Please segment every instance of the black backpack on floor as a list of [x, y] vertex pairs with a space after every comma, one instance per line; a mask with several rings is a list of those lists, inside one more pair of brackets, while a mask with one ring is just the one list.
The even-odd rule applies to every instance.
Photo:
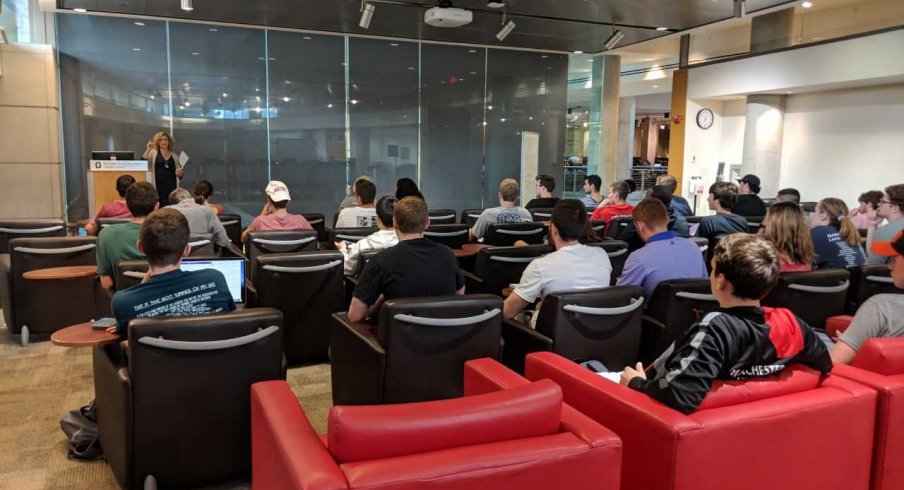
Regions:
[[99, 433], [96, 418], [95, 404], [93, 399], [90, 404], [69, 412], [60, 422], [60, 427], [67, 437], [68, 441], [68, 454], [70, 458], [91, 460], [104, 457], [100, 444]]

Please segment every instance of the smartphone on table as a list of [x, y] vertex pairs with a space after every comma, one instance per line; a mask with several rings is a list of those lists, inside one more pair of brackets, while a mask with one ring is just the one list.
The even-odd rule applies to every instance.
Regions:
[[91, 323], [92, 329], [103, 330], [117, 325], [115, 318], [109, 317], [103, 317]]

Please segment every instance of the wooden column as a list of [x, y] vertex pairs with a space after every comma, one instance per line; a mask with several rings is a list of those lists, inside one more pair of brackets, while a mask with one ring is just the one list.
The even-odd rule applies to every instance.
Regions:
[[670, 129], [669, 158], [668, 173], [676, 178], [678, 186], [676, 191], [679, 195], [683, 194], [683, 177], [686, 127], [691, 122], [686, 115], [687, 105], [687, 91], [688, 69], [681, 69], [673, 72], [671, 110], [670, 115], [672, 123]]

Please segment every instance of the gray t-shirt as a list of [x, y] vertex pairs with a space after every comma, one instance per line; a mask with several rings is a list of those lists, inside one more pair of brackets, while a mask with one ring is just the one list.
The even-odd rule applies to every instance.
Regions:
[[490, 224], [518, 223], [532, 221], [532, 216], [529, 211], [521, 207], [516, 206], [508, 208], [500, 207], [490, 208], [483, 211], [471, 230], [477, 239], [482, 240]]
[[[881, 227], [877, 228], [873, 236], [873, 241], [891, 241], [899, 231], [904, 230], [904, 218], [899, 218], [898, 220], [892, 221]], [[888, 257], [881, 256], [876, 254], [870, 250], [868, 250], [867, 263], [877, 265], [886, 264], [888, 261]]]
[[904, 337], [904, 294], [880, 294], [871, 297], [861, 305], [849, 327], [838, 338], [855, 351], [859, 350], [863, 343], [870, 338], [891, 337]]
[[175, 209], [181, 212], [187, 218], [191, 235], [198, 235], [211, 234], [213, 240], [218, 246], [223, 247], [227, 246], [230, 242], [229, 238], [222, 224], [213, 209], [208, 207], [199, 205], [188, 199], [177, 204], [166, 207]]

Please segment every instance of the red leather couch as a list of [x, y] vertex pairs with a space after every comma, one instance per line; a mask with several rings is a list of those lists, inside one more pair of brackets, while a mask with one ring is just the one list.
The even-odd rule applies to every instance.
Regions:
[[601, 377], [555, 354], [545, 352], [528, 355], [526, 362], [526, 377], [531, 380], [551, 379], [561, 386], [567, 403], [618, 434], [623, 440], [622, 490], [759, 490], [766, 489], [809, 490], [863, 490], [868, 489], [876, 402], [874, 390], [837, 376], [829, 376], [821, 381], [817, 372], [804, 368], [790, 368], [771, 381], [717, 382], [698, 410], [688, 416], [659, 403], [646, 395]]
[[252, 483], [254, 490], [277, 489], [325, 490], [358, 488], [403, 490], [414, 489], [590, 489], [618, 490], [622, 443], [613, 433], [563, 403], [560, 388], [550, 381], [530, 383], [489, 358], [466, 363], [464, 397], [438, 401], [376, 406], [336, 406], [330, 412], [327, 436], [317, 436], [286, 382], [266, 382], [252, 385]]
[[876, 490], [904, 489], [904, 338], [869, 339], [861, 346], [851, 366], [836, 364], [832, 372], [837, 375], [860, 383], [877, 391], [878, 398], [873, 455], [872, 475], [870, 489]]

